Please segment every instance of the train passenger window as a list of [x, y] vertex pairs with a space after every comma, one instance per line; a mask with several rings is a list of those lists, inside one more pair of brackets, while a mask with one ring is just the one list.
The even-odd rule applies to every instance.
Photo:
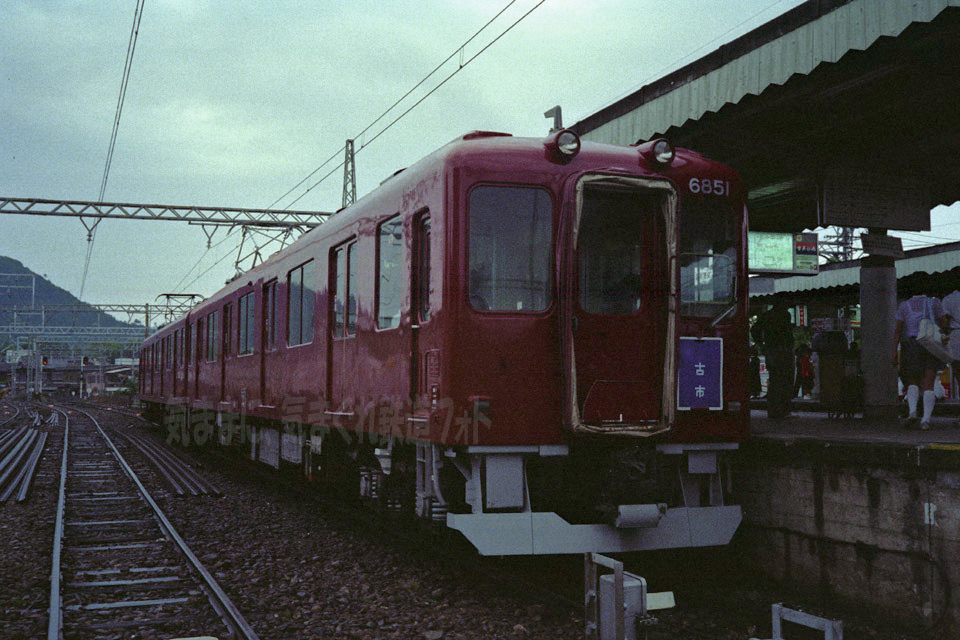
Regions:
[[552, 302], [551, 283], [553, 221], [551, 195], [543, 189], [528, 187], [505, 187], [483, 186], [474, 189], [470, 194], [469, 231], [469, 300], [474, 309], [481, 311], [535, 312], [545, 310]]
[[208, 314], [206, 321], [207, 329], [207, 340], [206, 351], [207, 361], [216, 361], [218, 358], [219, 347], [218, 346], [219, 324], [219, 311], [214, 311]]
[[311, 261], [289, 272], [288, 277], [288, 332], [287, 341], [288, 347], [313, 342], [313, 326], [315, 287], [315, 262]]
[[265, 350], [271, 351], [276, 349], [277, 345], [276, 339], [277, 329], [277, 281], [275, 280], [264, 285], [263, 292], [264, 325], [263, 342]]
[[355, 335], [357, 331], [357, 287], [356, 282], [358, 266], [357, 257], [357, 243], [353, 242], [348, 245], [347, 250], [347, 291], [346, 295], [347, 305], [347, 316], [346, 331], [347, 335]]
[[184, 331], [185, 331], [184, 338], [184, 361], [185, 365], [189, 365], [191, 363], [192, 349], [191, 339], [192, 325], [186, 324]]
[[204, 342], [206, 338], [204, 331], [203, 317], [197, 320], [196, 327], [196, 355], [197, 361], [201, 361], [204, 356]]
[[333, 303], [333, 313], [334, 319], [333, 324], [335, 337], [341, 337], [345, 335], [345, 308], [344, 304], [346, 289], [346, 253], [345, 246], [335, 250], [332, 259], [334, 273], [333, 274], [333, 279], [335, 283], [335, 293]]
[[417, 253], [418, 272], [417, 277], [417, 293], [420, 322], [427, 322], [430, 317], [430, 259], [431, 221], [429, 217], [424, 217], [420, 220]]
[[238, 334], [238, 355], [248, 355], [254, 353], [255, 301], [254, 294], [251, 292], [241, 297], [238, 304], [238, 321], [239, 325]]
[[680, 210], [679, 250], [681, 301], [681, 314], [688, 316], [714, 317], [725, 312], [734, 301], [737, 263], [736, 249], [738, 236], [737, 217], [729, 204], [717, 199], [691, 198], [686, 200]]
[[397, 216], [380, 225], [378, 229], [377, 294], [377, 327], [381, 329], [393, 328], [399, 326], [402, 297], [402, 220]]
[[224, 313], [223, 318], [223, 354], [225, 358], [232, 354], [231, 340], [233, 328], [232, 317], [232, 304], [226, 304], [223, 309]]
[[357, 325], [357, 307], [356, 284], [357, 260], [357, 243], [354, 241], [335, 250], [331, 257], [332, 279], [334, 284], [335, 294], [332, 301], [333, 329], [333, 337], [343, 337], [356, 334]]
[[652, 241], [644, 236], [643, 230], [660, 214], [661, 204], [659, 197], [626, 190], [589, 186], [584, 190], [580, 224], [577, 237], [577, 247], [579, 278], [579, 305], [587, 313], [610, 315], [628, 315], [640, 310], [643, 279], [644, 244]]

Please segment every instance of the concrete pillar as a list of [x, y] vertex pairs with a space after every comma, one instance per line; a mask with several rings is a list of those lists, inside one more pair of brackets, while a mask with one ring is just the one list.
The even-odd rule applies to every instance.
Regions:
[[897, 409], [897, 372], [892, 361], [893, 339], [897, 301], [897, 282], [894, 258], [883, 256], [866, 256], [861, 259], [860, 279], [861, 327], [861, 364], [864, 377], [865, 417], [895, 418]]

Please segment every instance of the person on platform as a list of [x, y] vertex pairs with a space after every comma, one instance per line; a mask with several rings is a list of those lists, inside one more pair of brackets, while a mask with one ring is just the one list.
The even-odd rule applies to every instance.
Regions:
[[797, 347], [795, 351], [796, 369], [796, 374], [793, 393], [793, 397], [808, 397], [812, 391], [814, 384], [815, 373], [811, 358], [812, 352], [809, 345], [805, 343]]
[[929, 430], [933, 410], [936, 402], [934, 387], [936, 372], [941, 366], [940, 361], [928, 352], [917, 340], [921, 320], [929, 315], [941, 326], [946, 327], [946, 318], [939, 299], [922, 295], [916, 295], [898, 304], [896, 315], [893, 350], [893, 364], [897, 367], [898, 359], [897, 349], [899, 345], [899, 375], [907, 389], [906, 394], [909, 412], [905, 425], [908, 429], [916, 428], [918, 420], [917, 411], [921, 387], [923, 391], [923, 414], [919, 421], [920, 430]]
[[776, 419], [786, 417], [790, 412], [791, 393], [793, 389], [794, 357], [793, 351], [794, 343], [791, 318], [784, 300], [776, 300], [772, 308], [760, 315], [752, 330], [752, 337], [761, 347], [769, 374], [767, 401], [767, 409], [768, 417]]

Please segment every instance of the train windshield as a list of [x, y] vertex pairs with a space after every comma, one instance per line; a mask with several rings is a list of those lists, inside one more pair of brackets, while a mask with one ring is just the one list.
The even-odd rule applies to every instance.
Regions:
[[605, 188], [585, 187], [578, 238], [579, 302], [581, 309], [589, 313], [607, 315], [624, 315], [636, 313], [641, 309], [644, 277], [645, 259], [653, 242], [651, 222], [661, 209], [660, 197], [655, 194], [646, 194], [624, 188], [615, 189], [607, 185]]
[[481, 311], [535, 312], [547, 309], [552, 301], [551, 284], [553, 220], [551, 195], [543, 189], [528, 187], [481, 186], [474, 189], [470, 196], [469, 231], [469, 300], [474, 309]]
[[736, 251], [738, 235], [737, 219], [728, 202], [718, 199], [689, 198], [681, 206], [680, 215], [679, 255], [681, 283], [681, 314], [687, 316], [715, 318], [727, 312], [735, 300], [736, 288], [737, 255]]

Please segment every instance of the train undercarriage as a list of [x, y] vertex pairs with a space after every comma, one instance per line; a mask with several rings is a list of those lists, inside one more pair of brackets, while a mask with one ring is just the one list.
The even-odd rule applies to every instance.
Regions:
[[385, 438], [374, 433], [348, 431], [301, 424], [283, 424], [247, 416], [151, 403], [146, 414], [166, 431], [168, 443], [184, 446], [228, 446], [252, 460], [274, 467], [280, 472], [296, 474], [343, 499], [368, 502], [394, 514], [420, 518], [459, 531], [483, 555], [527, 555], [630, 551], [727, 545], [742, 520], [741, 507], [724, 503], [732, 487], [728, 457], [737, 447], [736, 443], [660, 444], [638, 443], [635, 438], [588, 435], [573, 436], [563, 445], [491, 446], [449, 447], [423, 442]]

